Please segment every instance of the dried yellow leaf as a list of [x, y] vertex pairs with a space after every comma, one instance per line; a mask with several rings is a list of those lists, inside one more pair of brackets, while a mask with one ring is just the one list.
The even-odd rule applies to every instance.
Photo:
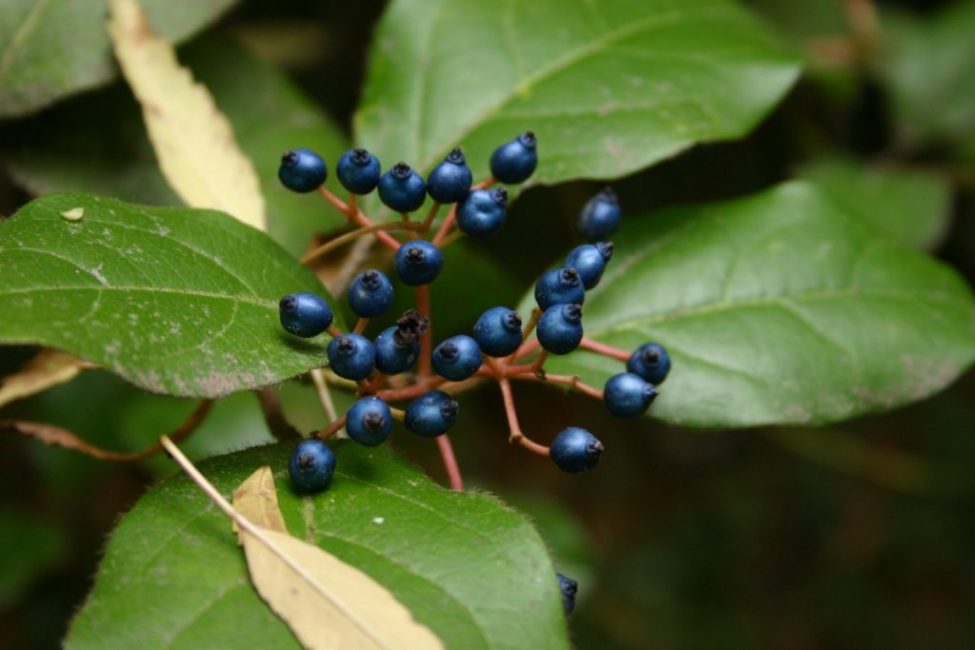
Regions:
[[0, 406], [37, 393], [72, 379], [83, 369], [93, 367], [91, 364], [66, 353], [52, 349], [43, 349], [26, 364], [20, 371], [0, 379]]
[[273, 528], [283, 524], [270, 468], [265, 466], [257, 470], [234, 493], [234, 508], [257, 528], [240, 525], [235, 527], [244, 548], [252, 581], [258, 592], [276, 614], [286, 622], [304, 647], [315, 650], [342, 649], [408, 648], [421, 650], [443, 648], [440, 640], [426, 627], [414, 620], [410, 611], [385, 588], [360, 570], [343, 562], [322, 549]]
[[120, 66], [142, 109], [144, 120], [162, 172], [168, 183], [186, 204], [192, 207], [219, 209], [258, 229], [265, 230], [265, 206], [254, 165], [238, 146], [231, 124], [219, 110], [207, 89], [194, 80], [191, 73], [180, 65], [170, 44], [153, 33], [137, 0], [110, 0], [111, 13], [108, 28]]

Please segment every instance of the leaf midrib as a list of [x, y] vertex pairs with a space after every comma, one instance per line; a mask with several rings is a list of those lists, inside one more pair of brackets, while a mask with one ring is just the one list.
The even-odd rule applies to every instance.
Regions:
[[199, 290], [190, 290], [170, 288], [150, 287], [114, 286], [92, 286], [88, 285], [80, 286], [65, 285], [54, 287], [29, 287], [21, 289], [9, 289], [0, 291], [0, 297], [10, 295], [62, 291], [83, 291], [110, 292], [115, 291], [122, 292], [160, 294], [168, 294], [242, 302], [275, 311], [278, 309], [276, 301], [262, 300], [253, 296], [243, 296], [210, 292]]

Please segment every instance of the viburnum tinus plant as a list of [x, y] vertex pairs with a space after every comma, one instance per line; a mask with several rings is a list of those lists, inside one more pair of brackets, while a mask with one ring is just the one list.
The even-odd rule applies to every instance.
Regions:
[[[358, 321], [350, 333], [333, 326], [333, 309], [323, 297], [307, 292], [289, 294], [280, 299], [280, 322], [287, 332], [308, 339], [327, 331], [332, 338], [327, 347], [328, 367], [339, 377], [357, 383], [356, 400], [345, 414], [296, 448], [288, 466], [295, 488], [308, 493], [327, 488], [336, 466], [334, 455], [321, 441], [344, 429], [352, 440], [366, 446], [378, 446], [390, 436], [394, 418], [416, 435], [436, 438], [453, 488], [462, 491], [463, 483], [447, 433], [458, 419], [460, 404], [446, 390], [474, 377], [492, 378], [499, 385], [510, 430], [509, 440], [538, 455], [547, 456], [563, 471], [577, 473], [597, 466], [604, 444], [586, 429], [571, 426], [560, 431], [548, 447], [533, 440], [521, 431], [510, 381], [529, 380], [561, 384], [602, 401], [610, 414], [624, 419], [645, 414], [670, 368], [669, 354], [659, 343], [647, 342], [630, 352], [585, 337], [582, 320], [585, 292], [597, 286], [614, 248], [610, 240], [583, 244], [571, 250], [562, 266], [544, 273], [533, 288], [536, 305], [525, 324], [516, 310], [503, 306], [492, 307], [478, 317], [470, 334], [454, 334], [433, 347], [429, 286], [442, 273], [442, 248], [462, 234], [480, 238], [495, 234], [506, 222], [507, 191], [495, 183], [513, 185], [527, 181], [538, 165], [538, 142], [529, 130], [497, 148], [490, 157], [491, 176], [472, 186], [472, 174], [460, 149], [456, 148], [424, 179], [403, 161], [382, 174], [379, 159], [362, 147], [344, 153], [337, 164], [338, 179], [349, 195], [345, 202], [326, 187], [327, 163], [310, 149], [290, 149], [281, 158], [278, 176], [284, 187], [299, 193], [317, 191], [359, 228], [352, 235], [375, 237], [394, 252], [394, 269], [404, 284], [414, 287], [416, 306], [371, 340], [365, 336], [371, 318], [382, 316], [393, 302], [393, 284], [381, 270], [369, 269], [354, 277], [346, 298]], [[580, 347], [626, 363], [627, 372], [611, 375], [602, 391], [586, 384], [578, 376], [547, 373], [544, 364], [549, 354], [565, 355]], [[622, 213], [614, 193], [608, 187], [585, 204], [578, 217], [577, 231], [590, 241], [609, 237], [618, 229]], [[403, 219], [376, 225], [357, 205], [359, 198], [377, 188], [383, 204], [402, 215]], [[427, 193], [433, 201], [424, 220], [410, 215], [422, 205]], [[387, 379], [414, 370], [407, 383], [390, 387]], [[329, 242], [305, 257], [310, 261], [335, 249]], [[451, 207], [437, 227], [435, 220], [444, 203]], [[404, 229], [409, 238], [401, 242], [388, 233]], [[389, 402], [409, 402], [405, 409], [391, 408]]]

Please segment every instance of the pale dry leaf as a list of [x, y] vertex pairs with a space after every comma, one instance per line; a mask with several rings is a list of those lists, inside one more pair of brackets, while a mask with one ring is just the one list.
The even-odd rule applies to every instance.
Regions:
[[43, 349], [17, 372], [0, 379], [0, 406], [33, 395], [53, 386], [70, 381], [83, 369], [94, 367], [91, 363], [55, 349]]
[[314, 650], [396, 648], [424, 649], [443, 648], [442, 644], [430, 629], [414, 620], [410, 611], [385, 588], [360, 570], [342, 561], [318, 547], [266, 526], [283, 525], [270, 468], [266, 466], [257, 470], [234, 493], [234, 508], [258, 528], [253, 532], [246, 526], [235, 526], [243, 544], [252, 581], [258, 592], [276, 614], [285, 621], [304, 647]]
[[137, 0], [110, 0], [111, 13], [108, 28], [123, 73], [142, 108], [144, 120], [162, 172], [168, 183], [189, 207], [219, 209], [258, 229], [266, 230], [265, 205], [254, 166], [238, 145], [231, 124], [219, 110], [207, 89], [195, 81], [190, 71], [180, 65], [171, 44], [153, 33]]

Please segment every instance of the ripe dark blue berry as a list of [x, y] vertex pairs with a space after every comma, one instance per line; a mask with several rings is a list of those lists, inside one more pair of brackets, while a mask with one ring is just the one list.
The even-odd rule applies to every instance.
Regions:
[[327, 169], [324, 161], [318, 154], [308, 149], [300, 148], [287, 151], [281, 157], [278, 173], [279, 179], [284, 186], [292, 191], [304, 193], [314, 191], [325, 182], [327, 175]]
[[395, 375], [406, 371], [413, 367], [419, 357], [420, 345], [418, 337], [404, 335], [401, 329], [396, 326], [391, 326], [380, 333], [374, 341], [375, 353], [375, 364], [377, 369], [387, 375]]
[[292, 483], [296, 491], [303, 493], [309, 493], [321, 491], [329, 485], [335, 469], [336, 461], [334, 453], [323, 441], [316, 439], [307, 439], [299, 443], [295, 449], [289, 461], [289, 472]]
[[573, 268], [577, 271], [586, 290], [591, 289], [597, 285], [607, 264], [611, 259], [614, 245], [610, 242], [599, 242], [594, 244], [585, 244], [572, 249], [566, 259], [565, 266]]
[[535, 296], [538, 306], [543, 310], [558, 304], [582, 304], [585, 297], [585, 288], [579, 273], [572, 267], [563, 267], [544, 272], [535, 285]]
[[491, 189], [480, 189], [470, 192], [457, 206], [457, 223], [460, 230], [472, 236], [479, 237], [487, 237], [497, 232], [503, 227], [506, 216], [507, 200], [507, 192], [504, 188], [499, 187]]
[[367, 270], [356, 276], [349, 289], [348, 296], [348, 301], [353, 313], [362, 318], [370, 318], [377, 317], [383, 314], [391, 304], [394, 296], [393, 285], [386, 275], [377, 270]]
[[283, 296], [279, 302], [279, 317], [281, 324], [285, 330], [294, 335], [306, 338], [314, 337], [326, 330], [333, 321], [333, 312], [325, 300], [316, 294], [308, 292], [300, 292]]
[[459, 403], [445, 392], [436, 390], [425, 393], [411, 402], [406, 409], [405, 418], [406, 427], [415, 434], [426, 437], [437, 437], [447, 432], [453, 425], [459, 413]]
[[481, 351], [474, 339], [465, 335], [456, 335], [445, 340], [434, 349], [432, 355], [432, 364], [435, 371], [441, 376], [452, 381], [461, 381], [470, 377], [480, 368], [483, 360]]
[[611, 414], [618, 417], [635, 417], [645, 413], [650, 404], [658, 393], [653, 386], [637, 374], [627, 372], [615, 375], [609, 378], [604, 387], [604, 405]]
[[430, 174], [427, 179], [427, 192], [434, 200], [443, 203], [456, 203], [465, 197], [469, 192], [472, 182], [472, 174], [466, 162], [463, 154], [459, 148], [455, 148], [448, 155]]
[[526, 132], [519, 135], [514, 139], [498, 147], [493, 153], [490, 160], [490, 166], [493, 176], [502, 183], [511, 184], [521, 183], [532, 175], [537, 165], [537, 145], [535, 135], [531, 132]]
[[668, 374], [671, 366], [671, 361], [668, 353], [664, 347], [656, 343], [646, 343], [635, 350], [627, 362], [627, 370], [638, 375], [651, 384], [658, 385], [664, 381]]
[[577, 427], [568, 427], [559, 433], [553, 441], [549, 453], [550, 457], [561, 470], [571, 473], [578, 473], [595, 467], [604, 448], [602, 443], [587, 430]]
[[419, 208], [424, 201], [426, 189], [423, 179], [406, 163], [400, 162], [383, 174], [378, 183], [378, 193], [383, 204], [398, 212], [411, 212]]
[[570, 578], [561, 573], [556, 573], [558, 583], [562, 598], [562, 602], [565, 614], [568, 615], [572, 613], [574, 609], [578, 585], [577, 581]]
[[582, 209], [578, 218], [577, 228], [581, 235], [591, 241], [604, 239], [615, 232], [619, 227], [621, 219], [621, 212], [617, 197], [611, 188], [607, 187], [589, 200]]
[[370, 396], [358, 400], [347, 410], [346, 431], [351, 439], [365, 446], [377, 446], [387, 439], [392, 429], [393, 418], [388, 404], [378, 397]]
[[355, 381], [365, 379], [374, 370], [375, 352], [373, 344], [366, 338], [358, 334], [348, 333], [332, 340], [327, 347], [327, 354], [331, 368], [338, 376]]
[[540, 318], [536, 330], [538, 339], [543, 348], [554, 354], [567, 354], [577, 348], [583, 337], [583, 329], [581, 321], [582, 311], [580, 304], [563, 304], [547, 308]]
[[336, 166], [336, 174], [343, 187], [351, 193], [359, 195], [364, 195], [373, 191], [379, 182], [380, 174], [380, 163], [377, 157], [365, 149], [358, 148], [347, 151], [339, 160]]
[[412, 286], [428, 284], [436, 278], [443, 265], [443, 254], [436, 246], [427, 240], [418, 239], [406, 242], [397, 251], [394, 262], [394, 267], [403, 282]]
[[476, 322], [473, 331], [473, 336], [483, 353], [492, 357], [505, 357], [516, 351], [521, 344], [523, 339], [521, 326], [522, 322], [518, 313], [505, 307], [494, 307], [484, 312]]

